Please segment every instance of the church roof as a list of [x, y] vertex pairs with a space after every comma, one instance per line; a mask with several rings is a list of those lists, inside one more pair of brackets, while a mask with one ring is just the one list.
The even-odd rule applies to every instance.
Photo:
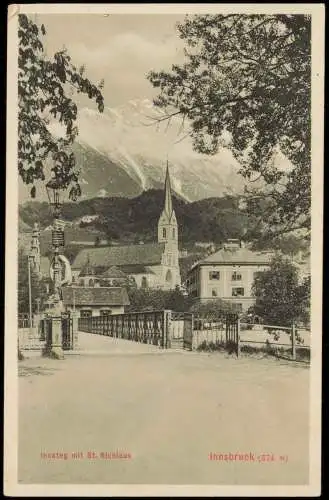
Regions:
[[153, 265], [160, 264], [165, 248], [165, 243], [151, 243], [149, 244], [138, 245], [120, 246], [96, 247], [92, 249], [82, 249], [76, 257], [72, 265], [72, 269], [81, 269], [85, 264], [89, 255], [90, 266], [100, 266], [105, 267], [131, 265], [134, 264]]
[[105, 278], [125, 278], [127, 277], [124, 271], [115, 266], [112, 266], [105, 271], [105, 272], [100, 275], [100, 277]]
[[83, 266], [80, 273], [79, 272], [79, 277], [93, 276], [95, 275], [95, 271], [93, 267], [90, 262], [90, 257], [88, 252], [85, 265]]
[[123, 270], [126, 275], [133, 274], [155, 274], [152, 270], [152, 269], [144, 265], [140, 264], [131, 264], [127, 265], [124, 265], [119, 268]]
[[126, 289], [121, 287], [74, 287], [68, 286], [62, 288], [63, 299], [64, 305], [89, 306], [113, 306], [115, 305], [120, 306], [129, 305], [129, 298]]

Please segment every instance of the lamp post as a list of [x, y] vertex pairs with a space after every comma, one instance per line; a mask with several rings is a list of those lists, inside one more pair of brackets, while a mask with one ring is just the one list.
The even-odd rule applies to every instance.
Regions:
[[29, 255], [28, 256], [28, 286], [29, 306], [29, 330], [30, 338], [32, 335], [32, 328], [33, 324], [32, 319], [32, 292], [31, 273], [31, 263], [33, 259], [33, 256]]
[[52, 208], [54, 219], [52, 234], [53, 258], [52, 266], [53, 268], [54, 293], [53, 300], [56, 306], [60, 306], [61, 296], [61, 265], [59, 257], [60, 248], [64, 248], [64, 223], [59, 219], [61, 212], [61, 208], [63, 201], [64, 188], [59, 183], [56, 179], [51, 179], [46, 185], [47, 194], [49, 199], [49, 203]]
[[52, 331], [51, 350], [55, 355], [56, 357], [63, 358], [62, 333], [62, 320], [61, 315], [64, 310], [63, 304], [61, 298], [61, 268], [62, 270], [59, 254], [60, 248], [64, 248], [64, 223], [59, 219], [63, 202], [64, 189], [56, 179], [51, 179], [46, 185], [47, 194], [49, 199], [49, 202], [53, 212], [54, 220], [52, 234], [53, 260], [51, 265], [53, 273], [54, 293], [51, 301], [53, 306], [51, 311], [52, 321]]

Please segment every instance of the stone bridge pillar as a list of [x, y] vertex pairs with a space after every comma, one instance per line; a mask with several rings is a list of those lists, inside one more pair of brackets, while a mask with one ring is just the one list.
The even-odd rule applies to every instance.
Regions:
[[73, 348], [76, 349], [78, 348], [78, 324], [79, 312], [75, 311], [71, 311], [72, 324], [73, 342]]

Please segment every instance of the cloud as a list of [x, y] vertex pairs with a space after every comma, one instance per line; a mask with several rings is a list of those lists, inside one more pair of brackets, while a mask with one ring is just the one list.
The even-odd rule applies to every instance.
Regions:
[[73, 43], [68, 49], [76, 65], [86, 65], [86, 74], [97, 81], [105, 79], [104, 92], [105, 99], [113, 105], [136, 97], [151, 96], [153, 88], [146, 78], [147, 73], [152, 70], [170, 69], [172, 64], [182, 60], [183, 54], [181, 41], [175, 36], [168, 36], [158, 40], [149, 39], [137, 33], [131, 32], [126, 32], [115, 35], [96, 47], [88, 47], [84, 42]]

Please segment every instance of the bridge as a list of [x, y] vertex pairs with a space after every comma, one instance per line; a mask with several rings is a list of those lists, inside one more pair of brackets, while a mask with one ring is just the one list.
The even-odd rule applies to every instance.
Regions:
[[[204, 344], [205, 348], [210, 345], [220, 347], [239, 356], [241, 348], [245, 350], [252, 348], [270, 349], [277, 355], [289, 355], [295, 361], [297, 357], [306, 359], [310, 354], [310, 332], [292, 327], [241, 323], [238, 313], [218, 312], [215, 317], [200, 317], [188, 312], [178, 312], [167, 310], [127, 313], [123, 314], [72, 319], [69, 315], [64, 315], [59, 319], [62, 323], [62, 344], [65, 352], [74, 351], [103, 350], [107, 352], [123, 340], [122, 344], [136, 351], [143, 345], [145, 350], [155, 353], [162, 350], [170, 350], [177, 349], [189, 351], [195, 350]], [[28, 322], [27, 318], [23, 318], [19, 326], [25, 326], [19, 329], [19, 345], [21, 349], [39, 351], [46, 347], [50, 348], [52, 343], [52, 318], [45, 318], [40, 322], [36, 321], [32, 328], [26, 328]]]
[[[64, 361], [34, 356], [19, 361], [19, 447], [18, 476], [20, 484], [107, 484], [111, 492], [111, 484], [241, 484], [294, 485], [308, 482], [309, 403], [308, 399], [309, 369], [272, 359], [238, 358], [221, 353], [201, 353], [180, 348], [162, 348], [157, 345], [80, 331], [78, 348], [66, 351]], [[230, 453], [270, 453], [288, 458], [286, 463], [268, 463], [220, 462], [209, 459], [210, 453]], [[111, 453], [120, 453], [127, 458], [110, 459]]]

